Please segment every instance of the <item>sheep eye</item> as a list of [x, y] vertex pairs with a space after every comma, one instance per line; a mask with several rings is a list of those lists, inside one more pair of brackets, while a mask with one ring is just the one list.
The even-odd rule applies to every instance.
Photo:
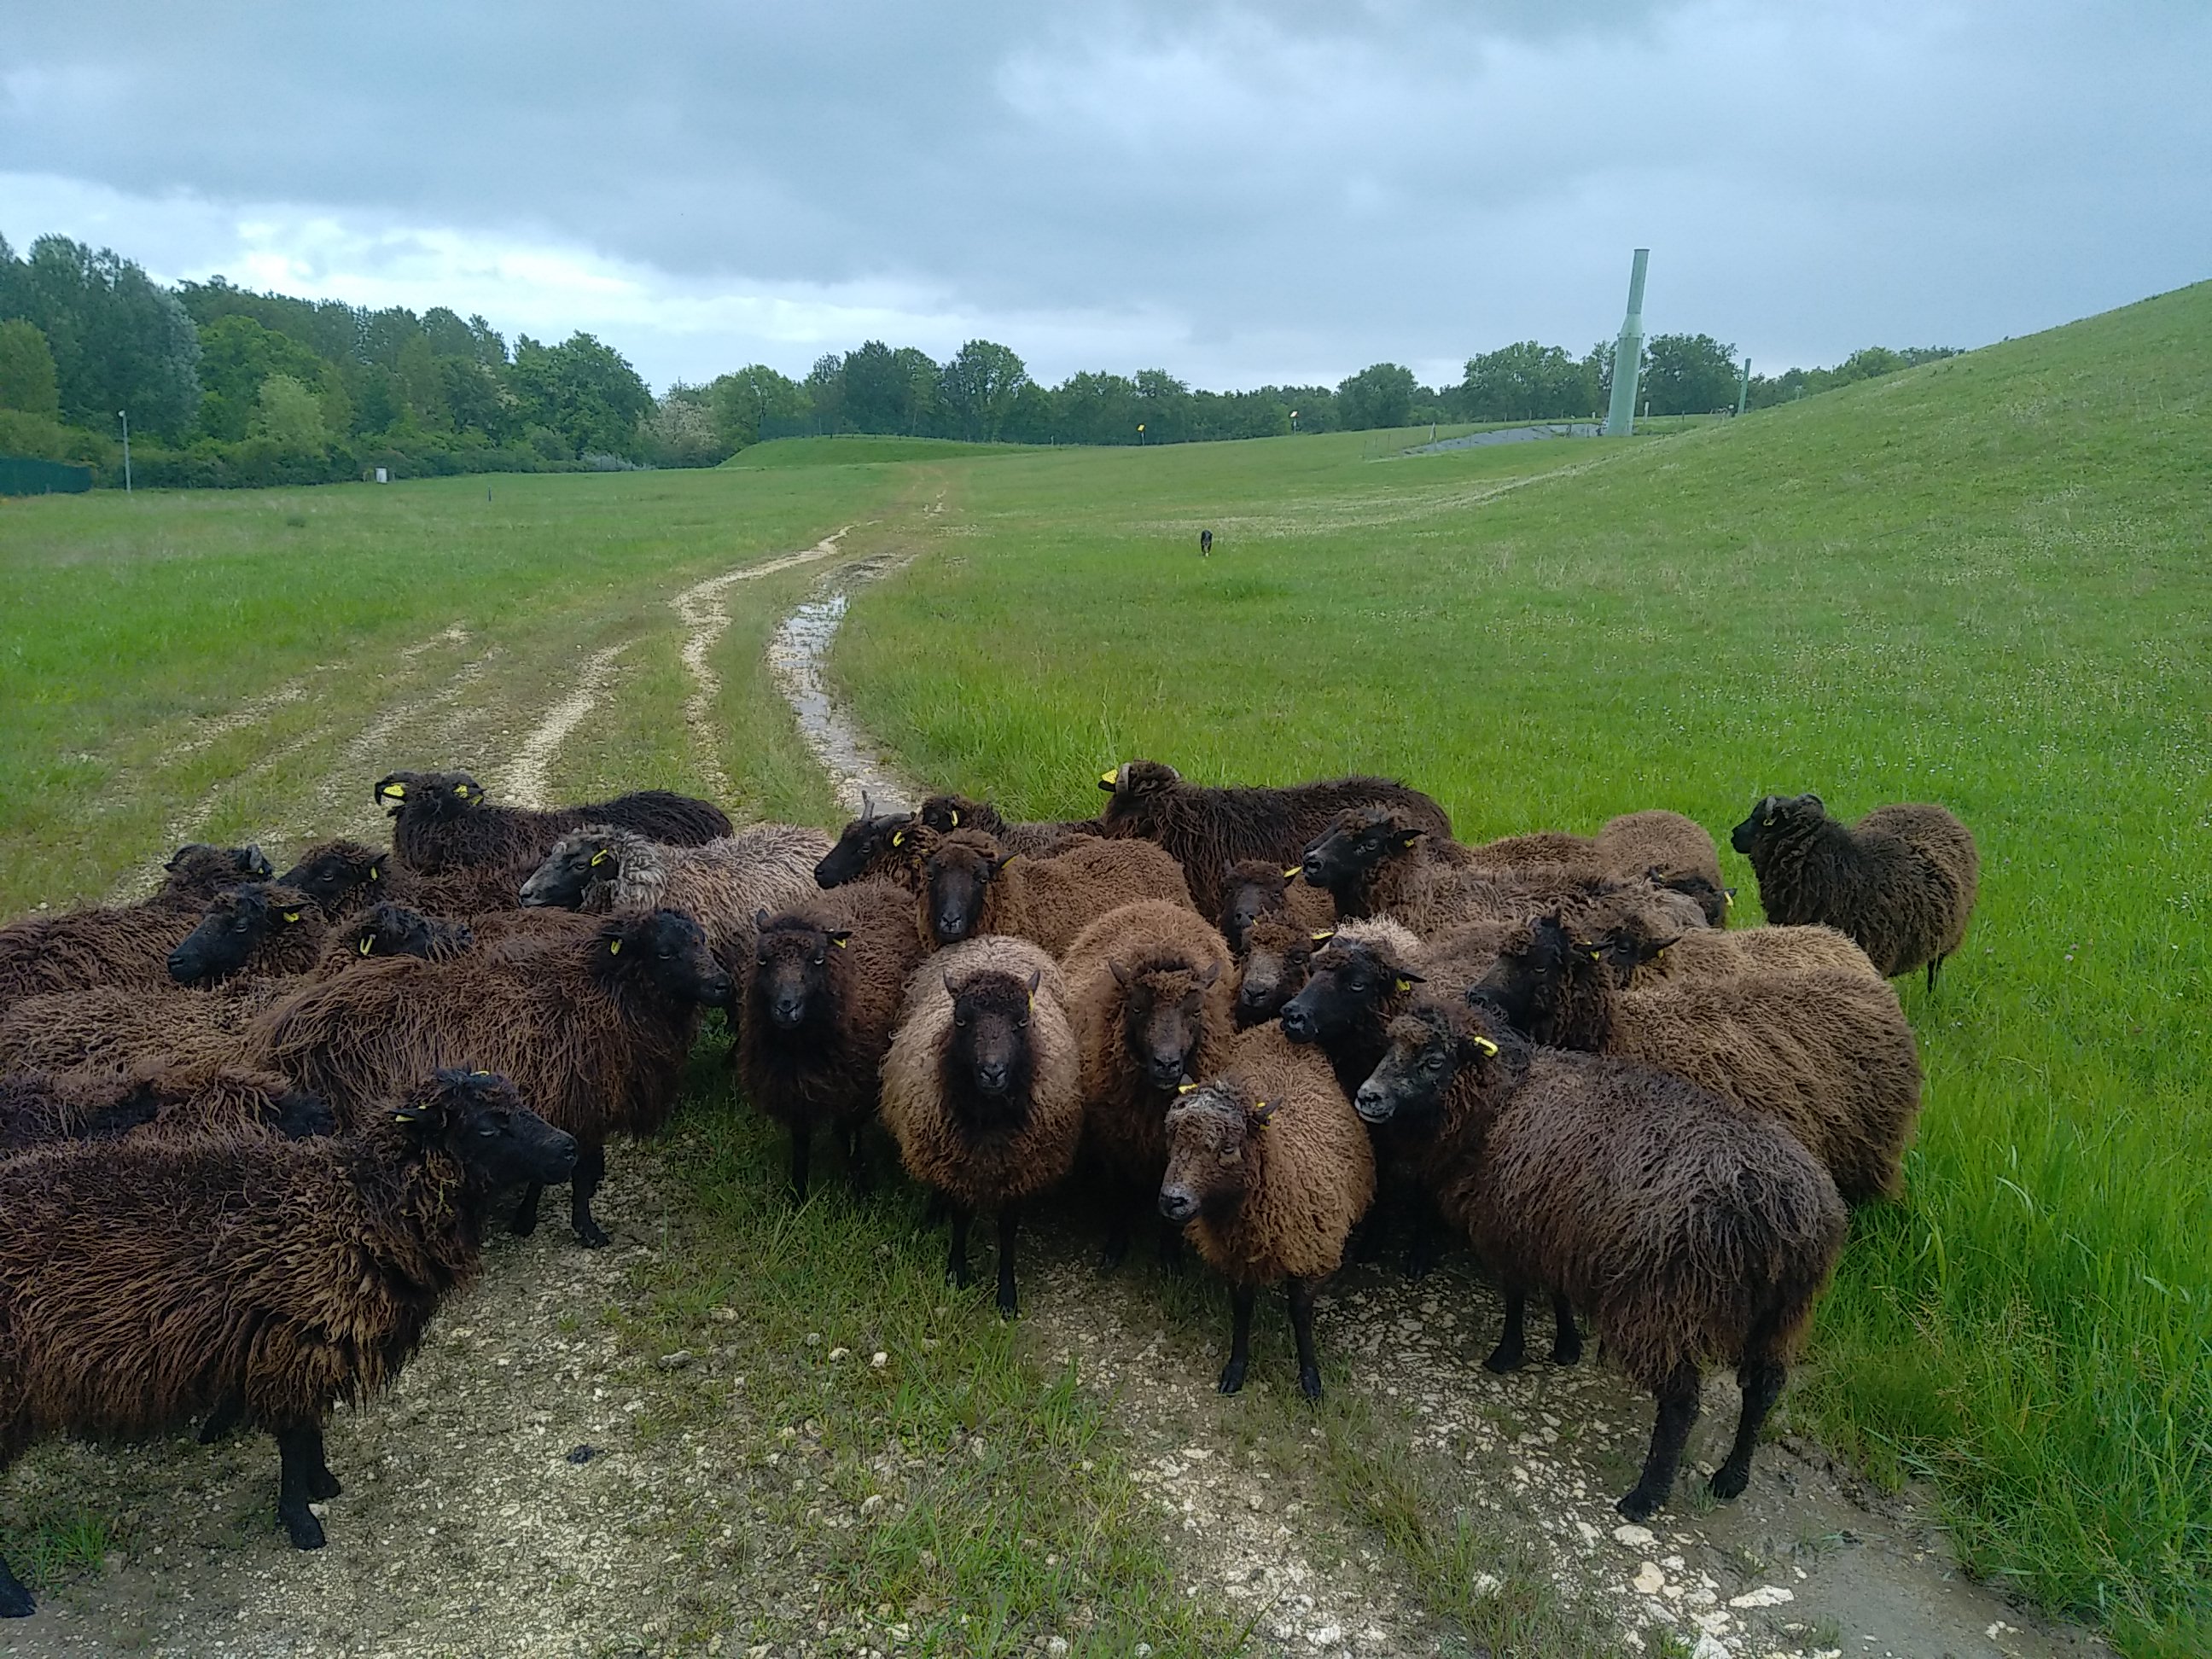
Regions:
[[663, 960], [671, 960], [674, 954], [672, 949], [663, 948], [657, 952], [658, 958]]
[[817, 954], [811, 960], [814, 965], [823, 965], [826, 961], [826, 954]]
[[1016, 1023], [1017, 1029], [1026, 1029], [1030, 1024], [1029, 1018], [1025, 1016], [1018, 1019]]
[[966, 1018], [956, 1015], [954, 1020], [955, 1027], [964, 1028], [969, 1024]]
[[1356, 978], [1346, 981], [1347, 988], [1356, 993], [1364, 993], [1369, 988], [1369, 982], [1364, 979]]

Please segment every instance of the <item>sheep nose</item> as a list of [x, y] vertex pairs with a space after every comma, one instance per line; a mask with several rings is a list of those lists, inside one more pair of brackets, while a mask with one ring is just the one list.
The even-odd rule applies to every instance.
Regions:
[[1387, 1095], [1371, 1084], [1363, 1084], [1356, 1094], [1355, 1107], [1359, 1116], [1368, 1122], [1379, 1124], [1388, 1121], [1394, 1114], [1394, 1104]]
[[1311, 1041], [1316, 1034], [1314, 1023], [1309, 1012], [1294, 1002], [1283, 1008], [1280, 1019], [1285, 1035], [1296, 1042]]
[[1183, 1061], [1179, 1057], [1173, 1060], [1153, 1059], [1148, 1062], [1148, 1070], [1151, 1080], [1155, 1085], [1164, 1088], [1178, 1086], [1185, 1078], [1186, 1070]]
[[190, 984], [197, 976], [196, 965], [189, 956], [180, 950], [171, 952], [167, 960], [167, 969], [171, 978], [177, 982]]
[[1308, 854], [1301, 861], [1301, 872], [1305, 879], [1310, 884], [1317, 885], [1322, 871], [1322, 860], [1316, 855]]
[[957, 941], [967, 936], [967, 923], [964, 916], [940, 914], [936, 920], [936, 931], [941, 939]]
[[1158, 1204], [1160, 1213], [1169, 1221], [1179, 1223], [1186, 1222], [1196, 1212], [1198, 1206], [1195, 1198], [1186, 1189], [1180, 1188], [1164, 1188], [1160, 1194]]
[[803, 1006], [796, 1001], [780, 1000], [772, 1005], [771, 1014], [774, 1023], [781, 1029], [793, 1029], [800, 1024], [803, 1017]]
[[978, 1085], [984, 1092], [994, 1095], [1004, 1094], [1007, 1085], [1008, 1073], [1006, 1066], [1000, 1063], [985, 1063], [977, 1065], [975, 1073]]

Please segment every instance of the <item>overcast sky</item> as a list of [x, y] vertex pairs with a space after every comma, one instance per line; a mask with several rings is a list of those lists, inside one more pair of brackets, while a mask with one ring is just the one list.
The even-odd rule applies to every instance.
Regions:
[[1040, 376], [1160, 366], [1199, 386], [1329, 381], [1383, 358], [1451, 381], [1469, 354], [1528, 337], [1582, 349], [1619, 328], [1631, 247], [1652, 247], [1647, 326], [1716, 334], [1770, 368], [1830, 362], [1865, 343], [1979, 345], [2212, 276], [2212, 3], [1606, 0], [984, 3], [576, 3], [576, 0], [453, 0], [344, 7], [276, 0], [0, 0], [0, 231], [19, 249], [48, 230], [116, 247], [165, 280], [212, 275], [287, 292], [482, 313], [510, 337], [592, 331], [624, 351], [657, 387], [763, 360], [790, 374], [872, 337], [945, 356], [975, 334], [1010, 343]]

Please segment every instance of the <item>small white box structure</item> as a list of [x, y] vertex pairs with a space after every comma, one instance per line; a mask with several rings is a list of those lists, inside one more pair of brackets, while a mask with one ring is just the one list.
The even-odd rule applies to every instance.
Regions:
[[389, 481], [387, 467], [379, 466], [374, 469], [374, 481], [380, 484], [386, 484]]

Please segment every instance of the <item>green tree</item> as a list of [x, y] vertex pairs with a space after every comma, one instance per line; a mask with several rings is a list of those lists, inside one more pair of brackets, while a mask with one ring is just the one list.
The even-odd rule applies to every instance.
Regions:
[[58, 387], [53, 357], [44, 334], [32, 323], [20, 319], [0, 323], [0, 408], [52, 419], [59, 412]]
[[1134, 380], [1139, 405], [1139, 419], [1144, 428], [1141, 441], [1147, 443], [1185, 441], [1191, 436], [1193, 408], [1188, 386], [1160, 369], [1139, 370]]
[[757, 364], [718, 377], [709, 386], [708, 405], [717, 441], [726, 455], [768, 437], [797, 432], [811, 417], [806, 389], [771, 368]]
[[449, 430], [453, 423], [444, 392], [443, 379], [437, 355], [428, 335], [418, 333], [401, 344], [395, 368], [408, 411], [417, 426], [432, 432]]
[[1133, 444], [1137, 440], [1135, 427], [1141, 419], [1135, 385], [1126, 378], [1110, 374], [1085, 372], [1072, 376], [1053, 392], [1060, 441], [1091, 444]]
[[1652, 336], [1647, 344], [1640, 390], [1650, 413], [1656, 415], [1703, 414], [1735, 406], [1738, 386], [1735, 346], [1720, 343], [1709, 335], [1663, 334]]
[[715, 427], [711, 388], [677, 383], [664, 395], [645, 420], [645, 457], [657, 465], [672, 467], [714, 466], [733, 452], [721, 444]]
[[1474, 421], [1553, 420], [1589, 416], [1596, 406], [1598, 391], [1590, 360], [1571, 358], [1564, 349], [1527, 340], [1469, 359], [1455, 400], [1461, 417]]
[[1407, 426], [1412, 419], [1413, 401], [1422, 391], [1411, 370], [1399, 364], [1384, 362], [1375, 364], [1341, 382], [1336, 389], [1334, 403], [1338, 426], [1345, 429], [1370, 429]]
[[325, 425], [322, 401], [312, 387], [290, 374], [277, 373], [267, 376], [258, 389], [257, 410], [250, 428], [251, 436], [268, 439], [289, 451], [319, 451], [326, 446], [329, 434]]
[[842, 359], [840, 422], [844, 428], [866, 433], [897, 433], [905, 431], [908, 399], [901, 367], [890, 348], [880, 340], [869, 340]]
[[234, 313], [223, 316], [199, 331], [201, 351], [198, 374], [204, 390], [198, 419], [199, 429], [209, 437], [233, 441], [245, 438], [258, 410], [261, 386], [270, 375], [283, 374], [306, 386], [321, 384], [325, 362], [295, 339], [270, 329], [249, 315]]
[[523, 420], [560, 434], [579, 454], [602, 453], [636, 459], [641, 454], [641, 421], [654, 404], [648, 388], [623, 356], [588, 334], [578, 332], [561, 345], [547, 347], [525, 336], [518, 340], [511, 375], [519, 412]]
[[817, 359], [803, 384], [815, 432], [832, 435], [844, 428], [843, 394], [844, 391], [843, 357], [832, 352]]
[[45, 235], [33, 243], [27, 259], [20, 260], [0, 241], [0, 294], [7, 317], [30, 321], [44, 334], [56, 369], [58, 408], [63, 420], [104, 432], [114, 427], [118, 410], [128, 410], [135, 429], [174, 440], [182, 436], [198, 416], [200, 397], [197, 372], [200, 344], [192, 320], [177, 298], [152, 282], [137, 265], [107, 249], [95, 250], [63, 237]]
[[950, 423], [959, 436], [978, 441], [996, 441], [1029, 379], [1024, 363], [1009, 347], [976, 338], [965, 343], [939, 374], [938, 392]]

